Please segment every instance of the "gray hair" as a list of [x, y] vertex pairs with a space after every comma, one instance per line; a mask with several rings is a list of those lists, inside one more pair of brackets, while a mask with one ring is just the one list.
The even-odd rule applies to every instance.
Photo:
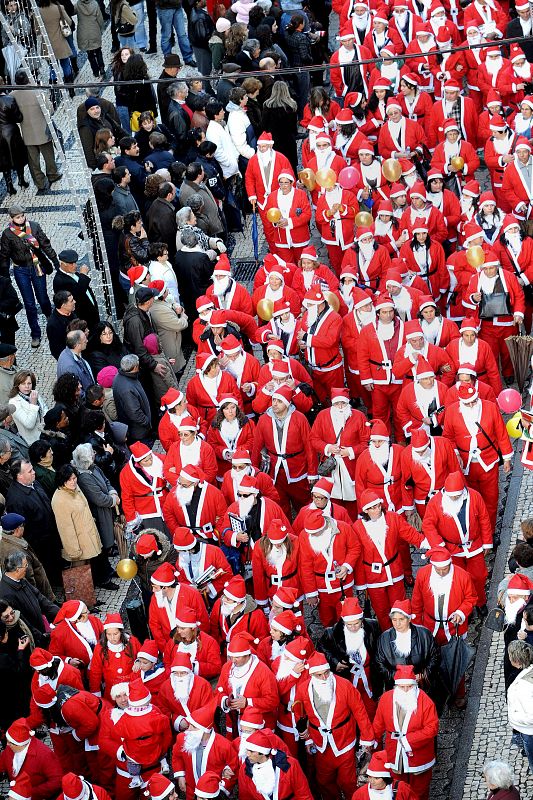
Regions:
[[271, 0], [257, 0], [256, 5], [257, 6], [259, 6], [264, 12], [266, 16], [270, 10], [272, 6], [272, 4]]
[[73, 349], [79, 345], [85, 335], [84, 331], [78, 330], [74, 330], [67, 333], [66, 340], [66, 344], [68, 349]]
[[87, 470], [94, 462], [95, 458], [94, 449], [90, 443], [85, 443], [77, 446], [73, 452], [72, 457], [72, 465], [77, 469], [81, 471]]
[[133, 354], [127, 354], [122, 358], [120, 363], [120, 367], [122, 371], [127, 373], [132, 371], [135, 367], [139, 366], [139, 359], [137, 355]]
[[12, 552], [6, 557], [4, 565], [4, 572], [7, 573], [15, 571], [21, 568], [23, 565], [24, 560], [26, 560], [27, 556], [22, 550], [17, 550]]
[[178, 230], [184, 227], [188, 224], [192, 214], [192, 210], [190, 206], [184, 206], [178, 210], [176, 214], [176, 219]]
[[251, 38], [246, 40], [242, 46], [242, 50], [249, 52], [250, 54], [254, 51], [260, 48], [260, 41], [254, 38]]
[[189, 89], [187, 85], [184, 81], [178, 81], [170, 85], [168, 90], [168, 94], [169, 94], [171, 98], [175, 98], [178, 93], [183, 93], [188, 94]]
[[204, 205], [204, 201], [199, 193], [193, 193], [189, 198], [189, 205], [192, 211], [196, 214]]
[[0, 437], [0, 456], [1, 456], [12, 450], [11, 444], [9, 440], [3, 437]]
[[508, 645], [508, 654], [509, 658], [513, 664], [522, 669], [525, 669], [533, 664], [533, 647], [525, 641], [515, 640]]
[[487, 783], [496, 788], [508, 789], [514, 785], [515, 777], [511, 768], [508, 762], [498, 760], [494, 760], [486, 763], [483, 769], [483, 773]]
[[185, 228], [181, 234], [181, 240], [183, 246], [191, 248], [197, 246], [199, 241], [196, 233], [190, 228]]

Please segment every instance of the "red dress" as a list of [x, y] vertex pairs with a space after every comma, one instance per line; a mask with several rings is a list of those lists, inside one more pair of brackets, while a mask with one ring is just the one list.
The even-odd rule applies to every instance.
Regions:
[[[134, 636], [130, 636], [127, 644], [116, 646], [108, 644], [107, 653], [104, 653], [104, 648], [100, 643], [96, 645], [89, 671], [89, 690], [99, 696], [103, 695], [107, 700], [111, 700], [110, 692], [112, 687], [118, 683], [131, 681], [136, 676], [132, 672], [132, 668], [141, 647], [140, 643]], [[114, 650], [115, 647], [121, 647], [120, 650]]]

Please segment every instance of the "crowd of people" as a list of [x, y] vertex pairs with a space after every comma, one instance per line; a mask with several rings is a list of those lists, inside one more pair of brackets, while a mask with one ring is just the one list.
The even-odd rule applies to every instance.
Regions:
[[[0, 725], [6, 737], [0, 768], [10, 779], [9, 800], [119, 800], [238, 797], [243, 800], [415, 800], [429, 800], [440, 720], [447, 704], [463, 711], [469, 702], [464, 671], [451, 677], [444, 655], [487, 615], [487, 561], [496, 544], [501, 476], [512, 469], [513, 448], [498, 399], [516, 380], [506, 338], [532, 329], [533, 273], [533, 46], [530, 5], [522, 0], [339, 2], [304, 0], [213, 2], [94, 0], [38, 0], [38, 14], [74, 99], [79, 51], [85, 51], [95, 78], [113, 81], [114, 102], [96, 93], [77, 98], [77, 126], [95, 196], [119, 325], [102, 318], [94, 277], [73, 248], [57, 251], [45, 225], [13, 200], [0, 239], [0, 662]], [[505, 623], [505, 683], [513, 742], [533, 769], [533, 520], [526, 520], [498, 595]], [[38, 194], [47, 194], [60, 179], [47, 118], [34, 91], [0, 91], [0, 164], [10, 196], [26, 183], [26, 164]], [[140, 594], [141, 637], [124, 614], [89, 601], [95, 586], [116, 592], [115, 559], [125, 540]], [[25, 310], [33, 349], [48, 347], [57, 365], [51, 401], [41, 392], [41, 377], [17, 359], [17, 316]], [[267, 247], [250, 282], [238, 281], [232, 251], [250, 213], [260, 220]], [[8, 0], [4, 14], [29, 63], [40, 54], [30, 5]], [[509, 763], [492, 761], [483, 769], [490, 800], [520, 800]], [[21, 54], [2, 30], [4, 84], [28, 85]], [[164, 56], [160, 80], [152, 85], [143, 53]], [[106, 22], [111, 26], [112, 58], [101, 45]], [[422, 566], [413, 566], [414, 549], [422, 551]], [[191, 352], [196, 373], [184, 372]]]

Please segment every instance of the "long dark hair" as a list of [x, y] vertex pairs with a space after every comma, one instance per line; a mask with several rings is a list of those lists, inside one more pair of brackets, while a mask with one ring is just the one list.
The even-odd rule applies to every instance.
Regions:
[[[372, 112], [376, 111], [379, 105], [379, 100], [374, 90], [373, 90], [368, 100], [367, 105], [367, 109]], [[387, 89], [384, 99], [385, 105], [389, 98], [395, 96], [391, 89]]]
[[[124, 651], [129, 658], [134, 659], [135, 656], [129, 635], [121, 628], [120, 635], [120, 643], [124, 645]], [[100, 640], [99, 642], [102, 648], [104, 661], [109, 661], [109, 651], [108, 642], [105, 629], [100, 636]]]
[[123, 66], [122, 74], [124, 80], [144, 80], [149, 77], [146, 63], [141, 55], [137, 53], [134, 53]]
[[[214, 418], [211, 424], [212, 429], [220, 430], [222, 422], [225, 418], [223, 413], [223, 409], [218, 409]], [[239, 428], [241, 429], [247, 424], [249, 424], [249, 420], [242, 410], [237, 406], [237, 411], [236, 418], [239, 423]]]
[[324, 88], [323, 86], [318, 86], [311, 89], [309, 100], [309, 105], [311, 112], [315, 113], [318, 108], [321, 108], [324, 114], [327, 114], [331, 106], [331, 99]]

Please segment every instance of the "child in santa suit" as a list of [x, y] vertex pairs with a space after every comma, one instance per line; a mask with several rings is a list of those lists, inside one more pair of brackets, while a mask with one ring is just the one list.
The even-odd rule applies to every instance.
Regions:
[[393, 797], [397, 800], [416, 800], [416, 796], [408, 784], [404, 781], [393, 780], [393, 774], [390, 767], [387, 763], [388, 759], [386, 750], [373, 753], [367, 769], [368, 782], [356, 790], [351, 800], [370, 800], [370, 798], [378, 797], [384, 799]]
[[94, 654], [89, 671], [89, 690], [98, 696], [104, 696], [107, 700], [111, 699], [110, 692], [114, 684], [131, 680], [133, 666], [140, 647], [140, 643], [137, 638], [125, 632], [124, 624], [119, 613], [107, 615], [104, 621], [103, 634], [95, 648]]
[[103, 631], [102, 623], [99, 618], [89, 613], [87, 607], [84, 602], [77, 600], [69, 600], [64, 603], [55, 619], [50, 638], [50, 652], [54, 655], [59, 655], [68, 663], [80, 669], [86, 669], [92, 659], [94, 649]]
[[106, 790], [100, 786], [94, 783], [89, 783], [83, 776], [79, 776], [72, 772], [69, 772], [62, 777], [62, 793], [59, 795], [58, 800], [111, 800], [110, 796]]

